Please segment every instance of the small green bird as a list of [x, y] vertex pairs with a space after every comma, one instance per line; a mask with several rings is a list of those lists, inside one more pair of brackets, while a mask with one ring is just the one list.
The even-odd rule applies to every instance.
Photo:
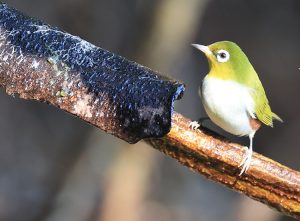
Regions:
[[[203, 52], [206, 56], [208, 60], [210, 70], [204, 79], [199, 92], [205, 110], [211, 120], [217, 125], [229, 133], [239, 136], [248, 136], [250, 140], [250, 145], [243, 160], [240, 165], [241, 169], [240, 175], [247, 171], [250, 165], [253, 151], [253, 137], [262, 124], [273, 127], [273, 119], [283, 122], [279, 116], [272, 112], [262, 84], [256, 72], [247, 57], [238, 45], [229, 41], [220, 41], [207, 46], [193, 44], [193, 46]], [[193, 130], [197, 129], [201, 126], [196, 120], [189, 125]]]

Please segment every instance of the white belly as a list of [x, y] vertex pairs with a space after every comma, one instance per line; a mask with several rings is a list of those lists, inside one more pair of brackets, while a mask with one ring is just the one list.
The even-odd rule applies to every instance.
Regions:
[[250, 125], [250, 117], [254, 112], [254, 102], [250, 94], [250, 89], [235, 82], [231, 81], [223, 80], [207, 76], [204, 79], [202, 87], [202, 100], [205, 110], [212, 121], [217, 125], [226, 131], [235, 135], [242, 136], [248, 135], [254, 132]]

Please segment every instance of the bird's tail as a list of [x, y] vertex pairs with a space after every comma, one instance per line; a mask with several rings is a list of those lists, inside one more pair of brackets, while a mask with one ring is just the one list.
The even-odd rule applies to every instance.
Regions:
[[281, 122], [282, 124], [283, 122], [283, 120], [276, 114], [272, 112], [272, 117], [273, 119]]

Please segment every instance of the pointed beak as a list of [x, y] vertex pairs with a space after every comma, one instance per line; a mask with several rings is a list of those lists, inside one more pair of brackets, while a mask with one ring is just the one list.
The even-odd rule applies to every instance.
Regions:
[[212, 53], [210, 49], [209, 48], [209, 47], [202, 45], [196, 44], [192, 44], [192, 46], [201, 51], [205, 54], [207, 55], [211, 55]]

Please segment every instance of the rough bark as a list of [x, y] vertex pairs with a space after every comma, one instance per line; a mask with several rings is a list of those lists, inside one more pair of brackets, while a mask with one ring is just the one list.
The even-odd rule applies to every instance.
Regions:
[[239, 144], [233, 143], [217, 134], [206, 129], [194, 131], [189, 128], [190, 120], [175, 112], [173, 115], [172, 127], [170, 133], [164, 137], [159, 139], [148, 139], [147, 141], [155, 148], [178, 161], [184, 165], [214, 181], [221, 183], [230, 188], [244, 194], [269, 206], [287, 215], [300, 219], [300, 173], [278, 163], [268, 158], [254, 152], [250, 168], [245, 174], [239, 176], [240, 169], [238, 165], [242, 160], [245, 153], [245, 148]]
[[[193, 131], [188, 126], [190, 121], [177, 113], [173, 113], [173, 101], [181, 95], [184, 88], [182, 84], [168, 79], [151, 70], [105, 50], [92, 45], [84, 40], [25, 16], [4, 4], [0, 4], [0, 85], [5, 88], [8, 94], [19, 94], [21, 98], [47, 102], [129, 142], [135, 142], [140, 139], [148, 137], [147, 142], [157, 149], [177, 160], [181, 163], [213, 180], [249, 196], [278, 210], [285, 214], [300, 219], [300, 173], [279, 164], [261, 155], [254, 153], [250, 169], [242, 176], [238, 175], [240, 170], [238, 166], [246, 150], [242, 146], [233, 143], [208, 130]], [[172, 115], [172, 125], [170, 133], [171, 119]]]

